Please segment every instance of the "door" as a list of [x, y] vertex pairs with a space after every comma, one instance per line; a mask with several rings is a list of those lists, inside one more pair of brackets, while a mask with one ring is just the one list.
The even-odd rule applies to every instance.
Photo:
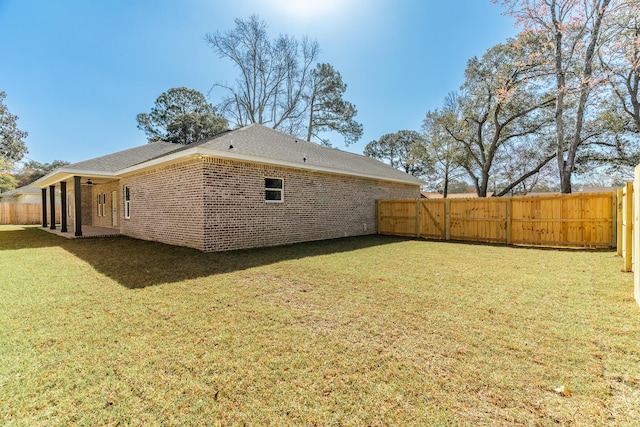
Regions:
[[118, 210], [117, 195], [117, 191], [112, 191], [112, 195], [111, 199], [112, 205], [112, 226], [117, 228], [118, 224]]

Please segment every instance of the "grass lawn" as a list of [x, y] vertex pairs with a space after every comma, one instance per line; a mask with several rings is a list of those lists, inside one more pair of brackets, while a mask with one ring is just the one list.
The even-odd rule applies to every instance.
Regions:
[[[640, 311], [633, 298], [632, 274], [620, 272], [622, 261], [611, 252], [561, 251], [445, 243], [378, 236], [359, 237], [265, 249], [211, 254], [127, 238], [66, 240], [33, 227], [0, 226], [0, 425], [15, 426], [88, 425], [339, 425], [343, 426], [424, 425], [638, 425], [640, 421]], [[571, 391], [570, 397], [553, 390], [562, 386]]]

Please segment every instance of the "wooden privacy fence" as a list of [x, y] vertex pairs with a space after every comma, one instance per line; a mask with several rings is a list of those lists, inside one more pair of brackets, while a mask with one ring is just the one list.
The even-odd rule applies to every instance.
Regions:
[[[0, 202], [0, 224], [28, 225], [33, 224], [42, 224], [42, 204], [30, 203]], [[61, 219], [61, 209], [59, 205], [56, 205], [56, 218]]]
[[420, 237], [430, 239], [466, 241], [538, 246], [603, 248], [616, 247], [617, 217], [616, 192], [558, 195], [464, 199], [410, 199], [377, 201], [377, 232], [383, 234]]
[[633, 271], [633, 235], [634, 223], [633, 219], [634, 207], [633, 202], [634, 186], [633, 182], [629, 182], [623, 187], [617, 190], [617, 254], [623, 258], [624, 262], [623, 271], [628, 272]]
[[634, 296], [638, 305], [640, 305], [640, 268], [638, 268], [640, 260], [640, 237], [638, 234], [640, 231], [640, 165], [635, 167], [633, 187], [631, 187], [632, 191], [632, 195], [630, 196], [632, 207], [630, 208], [629, 219], [632, 237], [630, 239], [630, 247], [632, 250], [632, 260], [631, 264], [633, 268], [634, 278]]

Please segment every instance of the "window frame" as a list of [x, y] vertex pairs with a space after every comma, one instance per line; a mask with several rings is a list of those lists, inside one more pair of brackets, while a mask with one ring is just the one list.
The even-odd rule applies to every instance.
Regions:
[[101, 193], [97, 194], [97, 216], [100, 217], [106, 217], [106, 193]]
[[131, 215], [130, 203], [131, 201], [131, 191], [130, 186], [126, 185], [124, 186], [123, 187], [123, 195], [124, 219], [130, 219]]
[[[284, 179], [280, 177], [270, 177], [268, 176], [264, 178], [264, 197], [266, 203], [284, 203]], [[275, 180], [280, 182], [280, 188], [274, 187], [268, 187], [268, 180]], [[280, 197], [279, 199], [268, 199], [267, 195], [269, 192], [274, 193], [279, 193]]]
[[73, 198], [71, 194], [67, 194], [67, 202], [66, 200], [67, 206], [67, 217], [69, 218], [73, 218], [74, 213], [73, 204]]

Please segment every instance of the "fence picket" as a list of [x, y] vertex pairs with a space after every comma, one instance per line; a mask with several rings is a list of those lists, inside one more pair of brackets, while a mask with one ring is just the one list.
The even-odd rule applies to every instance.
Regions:
[[[42, 209], [41, 204], [33, 203], [0, 202], [0, 224], [27, 225], [38, 224], [42, 224]], [[56, 205], [56, 218], [61, 218], [61, 209], [60, 205]]]
[[540, 246], [607, 248], [614, 247], [617, 215], [616, 192], [491, 198], [426, 200], [378, 200], [378, 233], [406, 236], [419, 236], [424, 238]]

